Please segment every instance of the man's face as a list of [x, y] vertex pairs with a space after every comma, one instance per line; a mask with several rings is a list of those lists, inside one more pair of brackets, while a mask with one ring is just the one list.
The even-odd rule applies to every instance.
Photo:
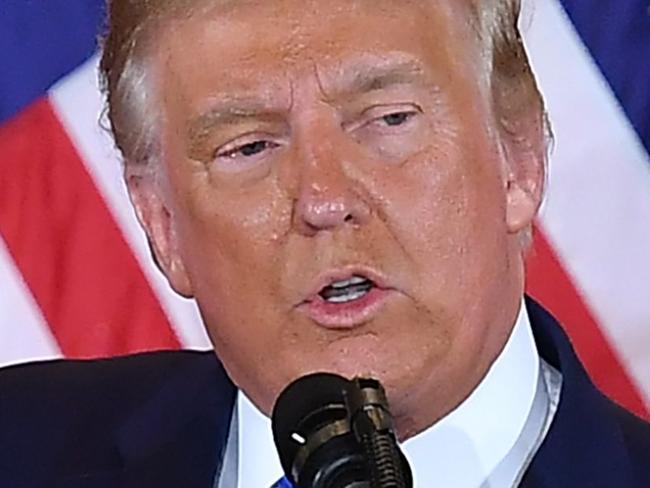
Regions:
[[228, 2], [187, 20], [172, 22], [158, 38], [153, 64], [162, 105], [164, 165], [160, 206], [140, 203], [162, 265], [178, 292], [196, 297], [215, 349], [235, 382], [268, 414], [280, 390], [299, 375], [324, 370], [349, 375], [377, 376], [387, 388], [402, 438], [426, 427], [463, 400], [479, 382], [505, 342], [518, 310], [522, 284], [518, 231], [531, 221], [536, 203], [525, 205], [498, 143], [474, 38], [462, 2], [454, 0], [432, 2], [395, 0], [282, 0]]

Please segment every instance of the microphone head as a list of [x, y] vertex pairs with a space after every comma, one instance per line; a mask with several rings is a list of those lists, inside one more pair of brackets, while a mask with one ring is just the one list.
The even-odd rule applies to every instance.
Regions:
[[285, 474], [295, 483], [294, 477], [292, 472], [298, 452], [308, 438], [322, 427], [333, 422], [347, 419], [347, 412], [345, 402], [345, 392], [351, 382], [339, 375], [328, 373], [314, 373], [299, 378], [286, 387], [277, 399], [272, 412], [272, 427], [274, 439]]

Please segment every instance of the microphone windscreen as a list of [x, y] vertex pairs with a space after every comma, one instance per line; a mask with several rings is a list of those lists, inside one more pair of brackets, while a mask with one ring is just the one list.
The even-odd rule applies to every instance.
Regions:
[[345, 390], [351, 382], [339, 375], [328, 373], [314, 373], [299, 378], [286, 387], [277, 399], [272, 412], [272, 427], [274, 439], [285, 474], [291, 477], [291, 470], [298, 450], [301, 446], [301, 439], [305, 439], [322, 426], [337, 420], [342, 420], [346, 418], [347, 414], [345, 403]]

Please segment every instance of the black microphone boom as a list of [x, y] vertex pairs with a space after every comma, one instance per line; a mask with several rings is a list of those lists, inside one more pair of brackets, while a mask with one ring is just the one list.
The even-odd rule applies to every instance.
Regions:
[[302, 377], [290, 384], [281, 394], [276, 402], [272, 415], [273, 435], [283, 469], [288, 479], [298, 488], [412, 488], [412, 477], [408, 462], [399, 448], [393, 430], [392, 419], [384, 391], [378, 380], [359, 378], [351, 381], [337, 375], [328, 373], [317, 373]]

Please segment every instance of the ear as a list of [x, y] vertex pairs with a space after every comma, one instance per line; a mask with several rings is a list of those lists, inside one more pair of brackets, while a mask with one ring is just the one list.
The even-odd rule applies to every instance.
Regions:
[[530, 144], [523, 140], [513, 142], [507, 153], [508, 160], [505, 183], [507, 200], [506, 221], [509, 232], [517, 233], [529, 227], [537, 214], [542, 201], [545, 178], [545, 161], [546, 157], [543, 141], [539, 138], [540, 144]]
[[191, 282], [185, 268], [179, 248], [177, 235], [171, 214], [164, 201], [161, 190], [155, 176], [148, 171], [146, 173], [132, 170], [127, 168], [125, 174], [128, 190], [139, 221], [145, 231], [155, 262], [167, 278], [172, 288], [180, 295], [190, 299], [193, 295]]

